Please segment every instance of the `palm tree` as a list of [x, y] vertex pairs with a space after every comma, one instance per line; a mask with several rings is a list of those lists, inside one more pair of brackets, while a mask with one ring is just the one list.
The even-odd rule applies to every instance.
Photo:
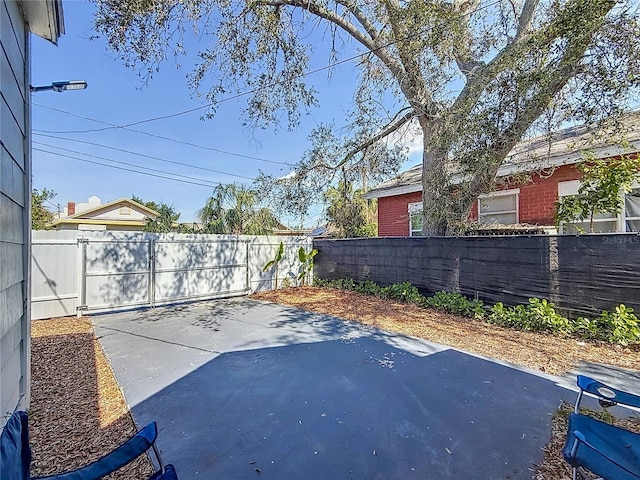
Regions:
[[234, 183], [226, 185], [220, 184], [214, 188], [212, 195], [207, 201], [204, 207], [195, 213], [204, 226], [206, 232], [215, 234], [262, 235], [271, 233], [280, 223], [274, 214], [267, 207], [259, 207], [257, 196], [255, 191], [241, 184]]

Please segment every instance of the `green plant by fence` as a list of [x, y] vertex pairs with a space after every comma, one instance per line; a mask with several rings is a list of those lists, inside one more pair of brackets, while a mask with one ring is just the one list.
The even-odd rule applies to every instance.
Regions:
[[614, 311], [604, 311], [596, 318], [579, 317], [574, 319], [566, 317], [556, 311], [554, 304], [545, 299], [531, 298], [527, 304], [506, 306], [500, 301], [488, 309], [480, 299], [470, 299], [461, 294], [441, 291], [432, 296], [421, 295], [416, 287], [407, 282], [382, 287], [371, 281], [356, 282], [351, 279], [324, 280], [315, 277], [314, 284], [321, 287], [348, 290], [363, 294], [375, 296], [379, 298], [411, 303], [423, 308], [431, 308], [444, 312], [484, 321], [503, 327], [526, 331], [545, 332], [561, 336], [571, 336], [588, 340], [599, 340], [621, 345], [640, 344], [640, 322], [633, 309], [622, 304], [616, 307]]

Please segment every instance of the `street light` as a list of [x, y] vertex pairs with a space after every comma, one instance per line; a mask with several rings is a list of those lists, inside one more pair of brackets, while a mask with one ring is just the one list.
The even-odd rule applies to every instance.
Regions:
[[82, 90], [87, 88], [87, 82], [83, 80], [74, 80], [72, 81], [68, 81], [54, 82], [50, 85], [33, 87], [35, 86], [30, 86], [30, 91], [33, 93], [44, 91], [49, 91], [62, 92], [68, 90]]

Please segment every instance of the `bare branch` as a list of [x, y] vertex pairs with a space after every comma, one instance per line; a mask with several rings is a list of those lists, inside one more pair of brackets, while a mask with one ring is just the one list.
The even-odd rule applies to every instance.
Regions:
[[518, 21], [518, 28], [516, 36], [516, 41], [522, 37], [530, 32], [531, 27], [534, 13], [538, 4], [539, 0], [526, 0], [519, 18]]
[[365, 14], [353, 1], [347, 0], [336, 0], [337, 3], [341, 5], [349, 11], [358, 21], [366, 31], [369, 35], [373, 41], [379, 44], [379, 33], [377, 29], [373, 23], [369, 20]]

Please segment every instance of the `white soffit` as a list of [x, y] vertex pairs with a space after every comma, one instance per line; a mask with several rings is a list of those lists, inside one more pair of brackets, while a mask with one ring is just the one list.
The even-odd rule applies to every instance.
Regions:
[[61, 0], [21, 0], [21, 4], [25, 20], [28, 25], [31, 32], [55, 44], [56, 44], [60, 35], [64, 33], [64, 25], [62, 5]]

